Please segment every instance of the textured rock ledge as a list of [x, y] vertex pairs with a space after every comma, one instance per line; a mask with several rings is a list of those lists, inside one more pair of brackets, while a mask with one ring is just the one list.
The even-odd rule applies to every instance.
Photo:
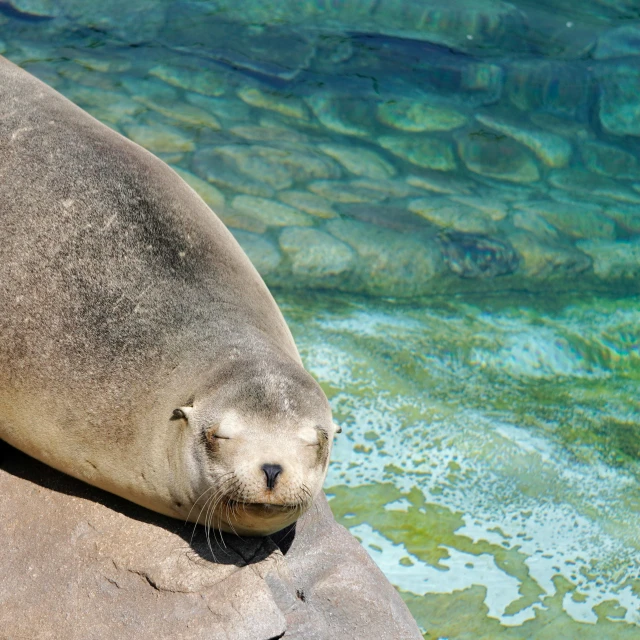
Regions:
[[223, 546], [211, 539], [217, 562], [213, 562], [203, 529], [165, 518], [59, 473], [1, 443], [0, 478], [0, 538], [4, 543], [0, 561], [0, 638], [39, 640], [64, 637], [70, 640], [170, 638], [220, 640], [269, 640], [277, 638], [315, 640], [344, 639], [421, 640], [421, 635], [401, 599], [354, 538], [334, 521], [324, 497], [298, 524], [296, 535], [246, 540], [226, 535]]

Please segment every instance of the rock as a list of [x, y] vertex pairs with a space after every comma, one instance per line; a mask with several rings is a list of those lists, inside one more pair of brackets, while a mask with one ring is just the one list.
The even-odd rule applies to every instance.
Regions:
[[192, 166], [194, 173], [208, 181], [224, 188], [254, 196], [270, 198], [274, 195], [275, 189], [261, 181], [251, 178], [239, 171], [237, 165], [233, 162], [233, 158], [226, 157], [219, 153], [219, 149], [214, 147], [204, 147], [194, 153]]
[[395, 155], [418, 166], [439, 171], [450, 171], [455, 170], [457, 166], [452, 145], [448, 142], [437, 138], [431, 138], [424, 136], [383, 136], [378, 139], [380, 145]]
[[71, 87], [65, 91], [66, 97], [73, 101], [77, 105], [90, 111], [93, 116], [95, 108], [99, 109], [100, 117], [102, 121], [107, 121], [115, 124], [129, 117], [137, 115], [144, 111], [145, 107], [141, 104], [122, 94], [97, 88], [80, 87]]
[[508, 242], [487, 236], [482, 234], [453, 231], [448, 231], [439, 236], [439, 238], [446, 264], [453, 273], [462, 278], [493, 278], [514, 273], [519, 265], [519, 255]]
[[309, 112], [303, 101], [295, 97], [281, 95], [275, 92], [266, 92], [254, 87], [243, 87], [237, 90], [238, 95], [245, 103], [258, 108], [265, 109], [276, 112], [284, 116], [296, 119], [305, 120], [309, 119]]
[[294, 183], [317, 179], [337, 178], [342, 174], [338, 165], [332, 160], [302, 145], [283, 143], [277, 146], [257, 145], [221, 145], [211, 149], [210, 153], [211, 159], [218, 158], [218, 163], [223, 163], [254, 180], [263, 182], [277, 190], [290, 188]]
[[123, 127], [126, 134], [130, 139], [152, 152], [161, 152], [192, 151], [196, 148], [192, 137], [188, 135], [182, 130], [175, 127], [157, 122], [153, 122], [148, 124], [128, 124]]
[[472, 133], [459, 139], [458, 144], [458, 150], [461, 158], [469, 170], [480, 175], [516, 183], [528, 183], [537, 181], [540, 177], [540, 173], [534, 160], [522, 146], [512, 141], [503, 134], [486, 136]]
[[376, 180], [367, 178], [361, 178], [348, 181], [354, 187], [365, 189], [380, 194], [381, 199], [391, 198], [405, 198], [410, 196], [414, 196], [422, 195], [418, 188], [413, 188], [400, 179], [396, 180], [390, 179], [380, 179]]
[[266, 276], [277, 270], [282, 260], [280, 252], [273, 242], [257, 234], [235, 229], [232, 229], [232, 233], [247, 254], [253, 264], [262, 276]]
[[414, 132], [447, 131], [462, 127], [469, 121], [464, 114], [449, 108], [433, 106], [418, 101], [403, 99], [386, 101], [379, 105], [377, 111], [377, 118], [383, 123], [393, 128]]
[[554, 242], [550, 239], [542, 240], [528, 232], [517, 231], [509, 236], [509, 240], [521, 257], [520, 271], [525, 277], [540, 280], [551, 279], [555, 277], [562, 278], [569, 276], [575, 276], [590, 269], [592, 262], [588, 256], [572, 247]]
[[452, 202], [446, 198], [422, 198], [409, 202], [408, 209], [442, 229], [452, 229], [459, 232], [481, 234], [490, 234], [496, 231], [495, 224], [488, 217], [478, 210], [459, 203]]
[[307, 142], [309, 137], [300, 132], [280, 126], [275, 126], [266, 123], [263, 119], [259, 125], [239, 125], [228, 129], [232, 134], [245, 139], [258, 142]]
[[[118, 74], [97, 73], [76, 62], [61, 62], [54, 67], [49, 64], [49, 73], [55, 73], [56, 71], [59, 76], [68, 80], [75, 85], [84, 85], [80, 88], [92, 88], [118, 93], [123, 99], [128, 99], [127, 95], [122, 95], [122, 90], [117, 78]], [[24, 63], [21, 66], [26, 69], [29, 65]]]
[[197, 127], [203, 127], [218, 131], [221, 127], [219, 120], [213, 115], [206, 111], [198, 107], [178, 101], [171, 103], [164, 103], [145, 98], [138, 98], [139, 102], [167, 118], [189, 125]]
[[616, 146], [593, 141], [585, 141], [581, 147], [581, 153], [585, 166], [591, 171], [611, 178], [636, 180], [640, 180], [640, 165], [636, 156]]
[[321, 196], [332, 202], [343, 203], [362, 203], [377, 202], [386, 199], [386, 195], [377, 190], [374, 190], [365, 186], [360, 186], [346, 181], [330, 180], [321, 180], [308, 183], [307, 188], [316, 194]]
[[579, 249], [589, 255], [593, 261], [593, 270], [598, 277], [605, 280], [621, 278], [637, 279], [640, 274], [640, 240], [623, 241], [587, 240], [576, 243]]
[[132, 98], [143, 103], [147, 102], [163, 104], [171, 104], [179, 102], [178, 93], [174, 88], [155, 78], [130, 75], [123, 75], [120, 80], [122, 85]]
[[129, 44], [153, 41], [158, 35], [165, 22], [168, 3], [152, 0], [138, 0], [134, 3], [127, 0], [109, 0], [107, 11], [103, 4], [84, 0], [59, 0], [55, 3], [59, 6], [60, 13], [78, 24], [120, 39]]
[[177, 166], [172, 166], [173, 169], [216, 213], [224, 208], [225, 198], [221, 191], [212, 185], [191, 173]]
[[571, 144], [561, 136], [535, 129], [525, 125], [521, 125], [511, 122], [497, 119], [489, 115], [478, 114], [475, 119], [482, 124], [511, 138], [533, 151], [542, 162], [548, 166], [557, 168], [566, 166], [570, 160], [572, 152]]
[[21, 13], [33, 16], [44, 17], [58, 17], [62, 15], [60, 3], [55, 0], [9, 0], [8, 4]]
[[371, 121], [371, 115], [366, 101], [354, 98], [345, 98], [317, 93], [305, 99], [307, 103], [320, 123], [329, 130], [346, 135], [369, 137], [371, 131], [366, 127], [362, 126], [363, 122], [367, 123]]
[[352, 269], [355, 262], [356, 254], [349, 246], [326, 233], [314, 229], [290, 227], [283, 230], [279, 238], [280, 249], [291, 258], [292, 273], [304, 282], [315, 281], [322, 281], [315, 283], [323, 286], [330, 286], [332, 278]]
[[354, 175], [383, 180], [395, 175], [396, 171], [394, 167], [377, 153], [371, 150], [362, 147], [331, 144], [320, 144], [318, 148], [323, 152], [338, 162]]
[[294, 534], [242, 539], [225, 535], [223, 548], [212, 535], [210, 539], [217, 560], [213, 559], [203, 528], [167, 518], [84, 484], [43, 465], [10, 448], [6, 451], [0, 475], [0, 536], [6, 549], [0, 556], [0, 628], [6, 638], [119, 638], [123, 640], [149, 640], [153, 638], [188, 638], [266, 640], [277, 637], [322, 640], [330, 638], [421, 640], [421, 635], [400, 598], [355, 539], [334, 520], [324, 497], [317, 499], [316, 507], [302, 518]]
[[316, 217], [329, 219], [337, 217], [337, 213], [333, 207], [330, 201], [316, 194], [305, 191], [294, 191], [280, 191], [277, 196], [282, 202]]
[[219, 97], [225, 93], [226, 85], [226, 80], [223, 74], [214, 72], [203, 68], [197, 69], [192, 69], [185, 66], [176, 66], [169, 64], [160, 64], [153, 67], [149, 70], [149, 75], [154, 76], [171, 85], [190, 91], [209, 96]]
[[462, 195], [453, 195], [448, 199], [452, 201], [480, 211], [486, 217], [494, 221], [499, 221], [504, 219], [508, 214], [509, 209], [507, 205], [496, 198], [491, 196], [482, 197]]
[[534, 213], [545, 219], [548, 223], [568, 236], [579, 239], [588, 238], [605, 238], [609, 239], [615, 237], [615, 224], [604, 214], [601, 206], [586, 203], [560, 202], [549, 200], [534, 201], [518, 203], [514, 206], [518, 209]]
[[379, 205], [368, 203], [339, 204], [340, 214], [345, 217], [373, 224], [377, 226], [409, 233], [417, 231], [433, 230], [432, 224], [424, 218], [408, 210], [404, 200], [397, 203], [387, 202]]
[[546, 241], [558, 238], [558, 231], [542, 217], [530, 210], [518, 210], [513, 215], [512, 220], [515, 227], [529, 232], [535, 236]]
[[626, 186], [611, 179], [578, 169], [565, 169], [552, 172], [549, 176], [548, 180], [551, 185], [575, 195], [582, 195], [588, 197], [598, 197], [636, 204], [640, 203], [640, 196]]
[[618, 226], [630, 233], [635, 234], [640, 234], [640, 212], [637, 206], [620, 203], [612, 203], [605, 206], [604, 211], [605, 215], [615, 221]]
[[626, 63], [622, 64], [618, 63], [614, 65], [605, 65], [596, 69], [596, 74], [600, 82], [600, 89], [599, 114], [601, 123], [604, 129], [611, 134], [621, 136], [640, 136], [640, 103], [637, 99], [637, 88], [640, 81], [640, 69], [637, 65]]
[[444, 266], [440, 252], [434, 240], [425, 235], [401, 233], [361, 222], [348, 220], [332, 220], [327, 223], [326, 230], [334, 236], [354, 249], [358, 256], [353, 275], [345, 289], [352, 291], [358, 291], [374, 295], [401, 297], [423, 295], [433, 291], [433, 281], [442, 271]]
[[613, 29], [608, 30], [601, 34], [598, 38], [597, 44], [591, 55], [596, 59], [606, 59], [640, 55], [640, 27], [634, 24], [630, 24]]
[[115, 73], [119, 74], [128, 71], [132, 66], [131, 60], [121, 55], [109, 47], [102, 47], [94, 50], [73, 48], [63, 48], [58, 50], [60, 55], [68, 56], [70, 60], [87, 69], [98, 72], [102, 74], [111, 73]]
[[235, 99], [226, 98], [222, 97], [218, 98], [214, 98], [191, 92], [185, 92], [184, 96], [187, 101], [222, 120], [234, 123], [240, 123], [244, 124], [251, 119], [251, 109], [245, 104]]
[[431, 173], [424, 173], [420, 175], [409, 175], [406, 179], [408, 184], [417, 188], [428, 191], [443, 194], [468, 194], [472, 192], [474, 188], [474, 183], [458, 176], [455, 176], [433, 172]]
[[269, 226], [310, 226], [314, 225], [313, 218], [302, 212], [290, 206], [279, 203], [268, 199], [244, 195], [234, 197], [232, 204], [232, 209], [247, 216], [258, 220]]

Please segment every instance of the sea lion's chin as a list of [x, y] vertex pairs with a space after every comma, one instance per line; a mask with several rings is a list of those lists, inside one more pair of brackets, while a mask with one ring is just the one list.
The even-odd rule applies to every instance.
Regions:
[[218, 511], [219, 515], [218, 528], [224, 531], [244, 536], [264, 536], [272, 534], [294, 523], [307, 509], [308, 505], [287, 505], [271, 503], [249, 502], [241, 502], [229, 499], [225, 501], [225, 506]]

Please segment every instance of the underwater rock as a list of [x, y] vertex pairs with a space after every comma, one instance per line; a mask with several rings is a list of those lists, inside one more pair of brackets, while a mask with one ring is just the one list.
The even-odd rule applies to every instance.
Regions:
[[177, 166], [172, 166], [172, 168], [216, 213], [223, 209], [225, 202], [225, 198], [222, 192], [212, 185], [191, 173]]
[[329, 144], [321, 144], [318, 148], [324, 153], [338, 162], [346, 169], [353, 174], [358, 176], [362, 176], [374, 179], [385, 179], [394, 176], [396, 172], [395, 168], [377, 153], [367, 148], [343, 145]]
[[435, 172], [425, 173], [419, 175], [409, 175], [406, 179], [407, 183], [412, 186], [422, 190], [442, 194], [471, 194], [475, 187], [474, 183], [459, 176], [444, 174]]
[[[118, 74], [95, 72], [76, 62], [62, 62], [54, 67], [48, 64], [47, 82], [53, 80], [53, 85], [56, 82], [55, 77], [57, 71], [57, 75], [70, 81], [75, 85], [80, 85], [86, 88], [94, 88], [117, 93], [122, 95]], [[25, 69], [33, 68], [44, 71], [44, 62], [36, 65], [24, 63], [20, 66]]]
[[70, 86], [64, 92], [66, 97], [73, 101], [77, 105], [88, 110], [93, 114], [93, 108], [98, 108], [102, 117], [111, 123], [116, 124], [129, 117], [137, 115], [146, 110], [145, 106], [123, 94], [96, 88], [90, 88], [82, 86]]
[[223, 75], [203, 68], [195, 69], [163, 63], [155, 66], [150, 69], [148, 73], [171, 85], [190, 91], [202, 94], [207, 96], [218, 97], [225, 93], [226, 85], [225, 79]]
[[344, 288], [350, 291], [357, 291], [375, 295], [403, 297], [427, 294], [433, 290], [432, 280], [443, 270], [443, 261], [436, 242], [428, 236], [415, 233], [410, 235], [361, 222], [349, 220], [332, 220], [327, 223], [326, 230], [334, 236], [354, 249], [358, 256], [352, 277]]
[[254, 219], [258, 220], [268, 226], [310, 226], [314, 225], [313, 218], [302, 212], [288, 205], [282, 204], [269, 199], [245, 195], [241, 195], [235, 197], [231, 203], [233, 210]]
[[606, 31], [598, 37], [597, 45], [592, 53], [593, 58], [598, 59], [603, 59], [618, 58], [630, 56], [640, 56], [640, 27], [636, 25], [630, 24]]
[[482, 134], [473, 132], [458, 139], [458, 149], [460, 156], [467, 167], [471, 171], [487, 177], [519, 183], [528, 183], [537, 181], [540, 177], [540, 172], [535, 162], [528, 152], [520, 145], [512, 141], [505, 134]]
[[319, 180], [308, 184], [307, 188], [316, 194], [336, 203], [363, 203], [378, 202], [387, 198], [385, 193], [345, 181], [331, 180]]
[[528, 231], [518, 231], [509, 235], [509, 240], [521, 257], [520, 270], [525, 277], [537, 280], [544, 280], [556, 276], [560, 277], [575, 276], [590, 269], [592, 261], [588, 256], [571, 246], [558, 243], [549, 238], [543, 239], [532, 234]]
[[73, 48], [65, 48], [57, 49], [60, 55], [68, 56], [75, 63], [89, 70], [98, 72], [102, 74], [111, 73], [122, 73], [128, 71], [132, 66], [132, 61], [120, 54], [116, 51], [108, 47], [100, 47], [102, 48], [93, 50]]
[[354, 266], [356, 254], [349, 246], [326, 233], [315, 229], [293, 227], [284, 229], [281, 233], [279, 239], [280, 249], [291, 258], [292, 273], [306, 282], [316, 280], [323, 280], [322, 285], [329, 286], [327, 279], [340, 275], [349, 270]]
[[524, 210], [517, 210], [513, 215], [512, 220], [515, 227], [529, 232], [535, 236], [546, 241], [558, 238], [558, 231], [542, 217], [530, 210], [522, 209]]
[[304, 142], [308, 142], [308, 137], [304, 133], [270, 123], [266, 122], [262, 119], [259, 125], [244, 124], [231, 127], [228, 131], [238, 137], [255, 142], [292, 142], [297, 143]]
[[237, 94], [245, 103], [254, 107], [273, 111], [287, 117], [303, 120], [308, 120], [310, 114], [303, 101], [297, 98], [282, 95], [276, 92], [266, 92], [254, 87], [242, 87], [237, 90]]
[[126, 134], [133, 141], [150, 151], [164, 153], [193, 151], [195, 147], [193, 138], [177, 127], [156, 122], [146, 124], [128, 124], [123, 127]]
[[530, 149], [547, 166], [559, 168], [567, 165], [571, 157], [572, 149], [571, 144], [566, 140], [558, 135], [534, 129], [528, 126], [498, 119], [486, 114], [476, 114], [476, 120], [482, 124], [511, 138]]
[[253, 179], [241, 173], [231, 159], [219, 153], [219, 147], [204, 147], [194, 153], [192, 165], [194, 173], [208, 181], [224, 188], [254, 196], [270, 198], [276, 192], [272, 187], [259, 180]]
[[609, 218], [604, 215], [602, 207], [595, 204], [571, 202], [561, 202], [549, 200], [537, 200], [539, 201], [522, 202], [515, 205], [517, 209], [534, 213], [544, 218], [547, 222], [567, 236], [579, 239], [590, 238], [601, 238], [611, 239], [615, 237], [615, 225]]
[[59, 2], [55, 0], [9, 0], [8, 4], [19, 12], [28, 15], [42, 17], [57, 17], [63, 14]]
[[306, 98], [307, 103], [320, 123], [329, 130], [346, 135], [367, 137], [371, 134], [367, 127], [362, 126], [362, 122], [370, 122], [372, 118], [367, 102], [357, 98], [333, 96], [319, 93]]
[[494, 221], [499, 221], [504, 219], [508, 214], [508, 206], [503, 202], [491, 195], [485, 197], [461, 195], [453, 195], [449, 199], [453, 201], [480, 211], [486, 217]]
[[244, 124], [251, 119], [251, 108], [236, 99], [232, 99], [224, 97], [215, 98], [191, 92], [185, 92], [184, 97], [188, 102], [221, 119], [230, 123], [240, 123]]
[[581, 153], [585, 166], [591, 171], [612, 178], [638, 180], [640, 179], [640, 164], [636, 156], [613, 145], [592, 141], [585, 141], [581, 146]]
[[440, 139], [423, 136], [395, 136], [389, 135], [378, 138], [380, 145], [395, 155], [415, 165], [429, 169], [440, 171], [454, 171], [457, 167], [453, 147], [449, 142]]
[[402, 200], [399, 204], [385, 203], [380, 205], [359, 203], [349, 204], [343, 204], [339, 206], [340, 214], [345, 217], [373, 224], [377, 226], [404, 232], [423, 231], [432, 227], [431, 223], [424, 218], [407, 210], [405, 203]]
[[453, 202], [446, 198], [423, 198], [409, 202], [408, 209], [442, 229], [451, 229], [461, 232], [475, 234], [490, 234], [496, 231], [495, 225], [491, 219], [480, 211], [462, 204]]
[[640, 211], [636, 205], [629, 205], [622, 203], [612, 203], [605, 206], [604, 211], [605, 215], [615, 221], [619, 227], [632, 234], [640, 234]]
[[380, 193], [382, 199], [391, 198], [405, 198], [411, 196], [415, 197], [424, 194], [417, 188], [413, 188], [401, 179], [372, 179], [363, 177], [363, 178], [349, 180], [349, 184], [357, 188], [361, 188], [376, 193]]
[[120, 81], [122, 85], [133, 99], [142, 103], [147, 102], [165, 104], [174, 104], [180, 102], [176, 89], [168, 85], [162, 81], [151, 77], [143, 77], [126, 74], [121, 76]]
[[278, 249], [273, 242], [259, 235], [241, 230], [232, 229], [230, 230], [262, 277], [276, 271], [282, 260], [282, 257]]
[[601, 88], [599, 106], [599, 113], [601, 124], [606, 131], [614, 135], [623, 136], [640, 136], [640, 103], [638, 99], [638, 87], [640, 83], [640, 68], [636, 65], [627, 63], [619, 64], [604, 65], [595, 69]]
[[579, 169], [565, 169], [552, 172], [548, 178], [549, 183], [553, 186], [573, 194], [611, 199], [629, 203], [640, 204], [640, 195], [622, 184], [609, 178]]
[[200, 108], [192, 105], [180, 102], [165, 103], [156, 101], [146, 98], [138, 98], [138, 101], [154, 111], [169, 119], [176, 120], [181, 123], [196, 127], [202, 127], [218, 131], [221, 127], [219, 120], [215, 116]]
[[377, 118], [384, 124], [393, 128], [414, 132], [447, 131], [455, 129], [465, 125], [469, 120], [464, 114], [449, 108], [428, 105], [417, 101], [404, 99], [390, 100], [379, 105], [377, 109]]
[[446, 264], [453, 273], [463, 278], [492, 278], [512, 274], [517, 270], [520, 261], [518, 255], [508, 242], [475, 233], [466, 233], [455, 231], [449, 231], [439, 234], [438, 238]]
[[577, 243], [579, 249], [589, 255], [593, 260], [593, 270], [598, 277], [607, 280], [615, 278], [637, 278], [640, 274], [640, 240], [623, 241], [585, 240]]
[[280, 191], [277, 196], [282, 202], [316, 217], [328, 219], [334, 218], [338, 216], [330, 201], [323, 197], [316, 194], [305, 191], [298, 191], [292, 190], [290, 191]]
[[509, 102], [524, 113], [539, 110], [574, 120], [583, 121], [588, 117], [593, 80], [585, 65], [564, 60], [515, 60], [505, 66], [505, 76], [504, 93]]

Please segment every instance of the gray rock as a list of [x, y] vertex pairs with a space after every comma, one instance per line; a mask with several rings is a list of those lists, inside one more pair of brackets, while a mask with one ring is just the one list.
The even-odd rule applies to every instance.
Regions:
[[268, 226], [284, 227], [285, 226], [312, 226], [314, 222], [313, 218], [307, 214], [294, 208], [294, 207], [268, 199], [246, 195], [239, 195], [234, 198], [232, 202], [232, 208], [236, 211], [248, 217], [256, 219]]
[[226, 535], [223, 546], [211, 536], [214, 561], [202, 528], [166, 518], [77, 481], [7, 448], [0, 473], [0, 537], [3, 541], [3, 552], [0, 556], [0, 625], [2, 637], [39, 639], [64, 637], [70, 640], [181, 638], [192, 640], [268, 640], [274, 638], [316, 640], [340, 638], [358, 640], [421, 640], [421, 635], [401, 599], [353, 537], [334, 521], [324, 497], [299, 523], [295, 537], [278, 535], [267, 538], [241, 539]]
[[579, 169], [565, 169], [551, 172], [547, 180], [552, 186], [567, 192], [573, 196], [578, 195], [588, 197], [597, 197], [629, 203], [640, 204], [640, 195], [625, 185], [612, 179]]
[[233, 234], [249, 257], [251, 261], [261, 275], [265, 276], [275, 271], [282, 261], [282, 257], [277, 247], [268, 239], [254, 233], [250, 233], [242, 230], [232, 229]]
[[640, 68], [633, 64], [614, 64], [597, 68], [597, 76], [600, 80], [601, 90], [599, 109], [600, 120], [604, 129], [614, 135], [623, 136], [627, 135], [640, 136], [640, 103], [637, 98], [637, 89], [640, 82]]
[[578, 247], [593, 259], [593, 268], [596, 275], [605, 280], [621, 278], [636, 279], [640, 274], [640, 241], [636, 239], [629, 241], [623, 241], [587, 240], [577, 243]]
[[606, 31], [599, 36], [596, 47], [592, 54], [593, 58], [598, 59], [606, 59], [640, 55], [640, 28], [638, 25], [630, 24]]
[[451, 144], [447, 141], [422, 135], [387, 135], [379, 138], [380, 145], [395, 155], [411, 163], [424, 168], [440, 171], [451, 171], [456, 169], [455, 155]]
[[585, 165], [589, 170], [608, 177], [621, 179], [640, 180], [640, 164], [634, 155], [616, 146], [593, 141], [587, 141], [582, 144], [581, 151], [582, 157]]

